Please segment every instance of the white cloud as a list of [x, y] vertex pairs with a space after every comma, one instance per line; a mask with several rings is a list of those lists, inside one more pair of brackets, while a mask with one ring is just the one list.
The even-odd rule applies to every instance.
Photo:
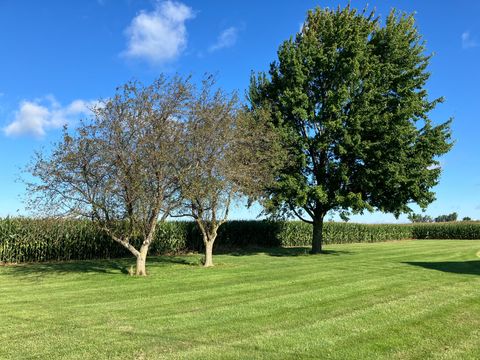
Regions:
[[210, 46], [209, 51], [210, 52], [233, 46], [236, 42], [238, 37], [238, 29], [235, 27], [229, 27], [220, 33], [218, 37], [216, 42], [212, 45]]
[[476, 47], [477, 47], [480, 45], [477, 41], [477, 40], [472, 37], [469, 31], [466, 31], [462, 33], [461, 38], [462, 44], [462, 48], [465, 49]]
[[15, 111], [14, 120], [2, 130], [6, 136], [13, 136], [32, 135], [36, 137], [43, 137], [48, 129], [59, 128], [79, 117], [90, 114], [90, 109], [97, 104], [95, 101], [74, 100], [68, 106], [62, 106], [51, 94], [41, 99], [36, 99], [32, 101], [26, 100], [22, 101], [19, 105], [19, 109]]
[[187, 40], [187, 33], [185, 22], [190, 19], [194, 18], [195, 14], [191, 8], [180, 2], [168, 1], [157, 2], [154, 10], [150, 12], [142, 11], [134, 18], [129, 26], [125, 31], [127, 38], [127, 49], [122, 53], [125, 57], [143, 59], [153, 63], [162, 63], [175, 58], [186, 48]]
[[302, 22], [299, 24], [299, 28], [298, 33], [302, 33], [305, 23], [306, 22]]

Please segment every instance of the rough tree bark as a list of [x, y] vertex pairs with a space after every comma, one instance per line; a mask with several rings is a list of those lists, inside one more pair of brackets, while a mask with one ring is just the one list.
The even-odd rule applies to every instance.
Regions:
[[[136, 267], [135, 276], [147, 276], [146, 267], [146, 261], [148, 250], [150, 245], [154, 239], [156, 229], [157, 225], [158, 209], [154, 211], [154, 212], [149, 222], [149, 230], [147, 235], [140, 248], [140, 251], [137, 251], [137, 254], [133, 254], [136, 256]], [[163, 222], [166, 217], [165, 213], [161, 220]]]
[[204, 224], [200, 218], [197, 218], [196, 221], [201, 231], [205, 248], [205, 255], [203, 267], [210, 267], [214, 266], [213, 261], [213, 248], [218, 232], [218, 228], [223, 222], [223, 221], [219, 223], [215, 222], [208, 224]]
[[[135, 276], [147, 276], [146, 267], [146, 261], [149, 247], [153, 240], [156, 228], [156, 222], [152, 221], [148, 234], [142, 244], [138, 251], [130, 242], [129, 238], [120, 238], [114, 235], [108, 228], [102, 227], [103, 230], [112, 237], [112, 239], [120, 244], [130, 251], [134, 255], [136, 259]], [[163, 221], [165, 216], [160, 220]]]
[[138, 276], [145, 276], [147, 275], [146, 270], [146, 261], [149, 245], [150, 244], [143, 244], [140, 249], [136, 258], [136, 270], [135, 275]]
[[322, 213], [314, 217], [313, 222], [313, 226], [312, 245], [311, 254], [318, 254], [322, 252], [323, 238], [323, 232], [324, 216], [326, 216]]
[[204, 237], [205, 252], [205, 256], [204, 267], [210, 267], [214, 266], [213, 261], [213, 247], [215, 239], [216, 238], [210, 239], [207, 238], [209, 237]]

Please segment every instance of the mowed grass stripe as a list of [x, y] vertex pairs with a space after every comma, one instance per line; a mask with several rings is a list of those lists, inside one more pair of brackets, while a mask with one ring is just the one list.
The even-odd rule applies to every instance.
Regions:
[[[307, 295], [311, 290], [301, 290], [312, 285], [309, 279], [313, 274], [309, 274], [298, 278], [294, 283], [290, 282], [287, 288], [278, 287], [278, 280], [268, 283], [262, 282], [262, 286], [256, 288], [250, 284], [234, 284], [227, 287], [223, 284], [220, 286], [214, 285], [217, 293], [223, 290], [229, 290], [221, 292], [223, 296], [234, 296], [242, 302], [249, 301], [248, 293], [259, 291], [260, 295], [265, 294], [269, 297], [273, 297], [277, 298], [285, 293], [289, 293], [297, 286], [300, 290], [295, 289], [296, 292], [301, 291], [300, 296]], [[100, 305], [103, 294], [96, 291], [92, 293], [89, 289], [88, 294], [88, 303], [84, 303], [78, 304], [77, 300], [69, 295], [68, 298], [62, 298], [66, 294], [59, 295], [57, 300], [61, 300], [64, 305], [70, 305], [66, 300], [73, 302], [72, 306], [79, 307], [96, 305]], [[211, 294], [203, 290], [196, 290], [188, 293], [196, 302], [203, 303], [207, 303], [217, 296], [216, 294]], [[358, 283], [358, 280], [351, 280], [351, 276], [347, 276], [350, 281], [336, 279], [325, 282], [319, 289], [322, 291], [334, 293], [330, 287], [330, 283], [335, 282], [334, 288], [339, 284], [346, 285], [353, 283]], [[123, 308], [128, 307], [135, 311], [135, 304], [128, 304], [129, 300], [118, 299], [113, 296], [111, 301], [102, 304], [106, 305], [109, 303], [123, 309]], [[189, 299], [183, 299], [179, 301], [172, 301], [169, 305], [178, 308], [179, 313], [188, 306]], [[163, 300], [172, 298], [164, 295], [150, 295], [151, 300], [156, 300], [155, 304], [163, 307], [167, 305]], [[217, 301], [216, 308], [220, 306], [238, 305], [227, 297], [226, 303], [222, 304]], [[373, 282], [378, 285], [378, 279], [368, 279], [366, 280], [360, 280], [364, 283]], [[140, 294], [147, 296], [149, 291]], [[123, 285], [119, 294], [125, 290]], [[95, 299], [90, 297], [95, 294]], [[177, 294], [174, 290], [171, 294]], [[50, 295], [44, 294], [45, 298]], [[291, 273], [285, 276], [292, 276]], [[187, 292], [183, 291], [184, 295]]]
[[[0, 342], [5, 345], [0, 351], [0, 358], [98, 359], [171, 358], [320, 358], [430, 358], [450, 356], [476, 357], [480, 345], [473, 335], [480, 324], [478, 290], [480, 269], [472, 262], [465, 273], [443, 271], [407, 264], [413, 262], [477, 261], [480, 241], [432, 241], [428, 240], [327, 246], [330, 255], [304, 256], [304, 249], [267, 250], [240, 256], [220, 255], [216, 258], [218, 266], [213, 269], [203, 269], [189, 264], [198, 264], [198, 256], [151, 259], [150, 276], [145, 279], [131, 278], [122, 274], [121, 268], [131, 264], [131, 260], [68, 263], [0, 268], [0, 286], [2, 290], [0, 320], [5, 325], [0, 332]], [[459, 348], [451, 349], [453, 343], [462, 344]], [[167, 262], [174, 260], [187, 264]]]
[[[421, 293], [404, 296], [381, 303], [370, 304], [366, 307], [332, 315], [327, 312], [326, 317], [320, 316], [316, 319], [311, 317], [307, 323], [299, 319], [306, 319], [310, 308], [301, 308], [291, 317], [288, 312], [283, 316], [275, 311], [268, 314], [250, 314], [255, 318], [267, 318], [272, 316], [276, 318], [282, 316], [282, 320], [276, 323], [276, 329], [267, 333], [270, 337], [286, 339], [297, 339], [296, 335], [307, 334], [314, 334], [321, 338], [325, 338], [321, 335], [328, 335], [330, 345], [335, 345], [339, 342], [343, 342], [353, 337], [358, 337], [370, 332], [383, 332], [388, 328], [399, 324], [428, 318], [432, 311], [427, 305], [431, 298], [429, 289]], [[450, 292], [453, 287], [444, 287], [436, 290], [435, 295], [444, 300], [435, 302], [435, 311], [444, 312], [444, 308], [448, 307], [453, 302], [457, 302], [458, 298], [439, 296], [446, 292]], [[255, 343], [254, 339], [265, 339], [265, 334], [249, 336], [247, 332], [242, 335], [242, 340], [233, 340], [232, 344], [241, 343]], [[365, 321], [369, 321], [370, 317], [375, 319], [375, 324], [367, 328], [363, 326]], [[415, 311], [410, 311], [409, 305], [413, 300], [418, 307]], [[225, 346], [226, 339], [222, 339], [220, 347]], [[238, 334], [238, 328], [233, 330]], [[299, 345], [304, 348], [305, 343]], [[292, 347], [297, 343], [293, 342]], [[228, 342], [227, 346], [232, 345]]]

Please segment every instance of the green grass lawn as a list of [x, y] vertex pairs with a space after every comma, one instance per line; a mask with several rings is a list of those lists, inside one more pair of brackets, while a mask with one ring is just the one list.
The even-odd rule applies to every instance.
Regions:
[[0, 267], [0, 359], [161, 359], [165, 358], [214, 359], [377, 359], [480, 359], [480, 241], [424, 240], [369, 244], [332, 245], [327, 247], [328, 255], [305, 255], [306, 249], [269, 249], [215, 256], [216, 267], [208, 269], [198, 267], [200, 255], [149, 258], [149, 278], [138, 278], [125, 275], [125, 269], [133, 260], [92, 261]]

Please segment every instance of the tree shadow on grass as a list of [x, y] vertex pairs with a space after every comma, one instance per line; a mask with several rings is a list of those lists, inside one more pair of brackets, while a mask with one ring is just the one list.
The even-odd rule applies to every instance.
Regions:
[[40, 278], [47, 275], [52, 274], [83, 273], [124, 274], [128, 274], [128, 265], [135, 263], [126, 259], [120, 259], [116, 260], [84, 260], [74, 261], [56, 262], [34, 263], [27, 263], [7, 265], [3, 268], [1, 274], [21, 277], [36, 278]]
[[471, 261], [447, 262], [404, 262], [405, 264], [417, 266], [429, 269], [452, 273], [461, 274], [476, 275], [480, 275], [480, 260], [473, 260]]
[[[0, 275], [7, 275], [32, 278], [40, 278], [48, 274], [87, 273], [120, 274], [128, 274], [130, 267], [135, 266], [135, 258], [126, 258], [103, 260], [83, 260], [35, 263], [26, 263], [0, 266]], [[214, 255], [247, 256], [262, 254], [275, 257], [286, 257], [309, 256], [310, 247], [273, 247], [269, 248], [257, 247], [253, 248], [231, 249], [221, 249], [214, 251]], [[149, 256], [147, 259], [147, 272], [149, 266], [167, 266], [173, 264], [198, 267], [200, 263], [198, 256], [171, 256]], [[317, 256], [332, 255], [336, 256], [348, 254], [353, 254], [349, 251], [333, 250], [325, 250]]]
[[[2, 275], [37, 276], [41, 276], [52, 273], [60, 274], [65, 273], [92, 273], [115, 274], [128, 274], [130, 267], [135, 265], [135, 258], [120, 258], [122, 259], [100, 260], [82, 260], [58, 262], [32, 263], [27, 263], [8, 265], [3, 267]], [[149, 265], [165, 265], [170, 264], [197, 265], [199, 264], [181, 257], [171, 256], [152, 256], [147, 259], [147, 271]]]
[[[286, 257], [305, 256], [310, 255], [310, 247], [273, 247], [271, 248], [248, 248], [232, 250], [220, 250], [215, 253], [218, 254], [236, 256], [246, 256], [253, 255], [264, 254], [275, 257]], [[327, 255], [335, 255], [337, 256], [347, 254], [353, 254], [349, 251], [335, 250], [325, 250], [318, 256]]]

